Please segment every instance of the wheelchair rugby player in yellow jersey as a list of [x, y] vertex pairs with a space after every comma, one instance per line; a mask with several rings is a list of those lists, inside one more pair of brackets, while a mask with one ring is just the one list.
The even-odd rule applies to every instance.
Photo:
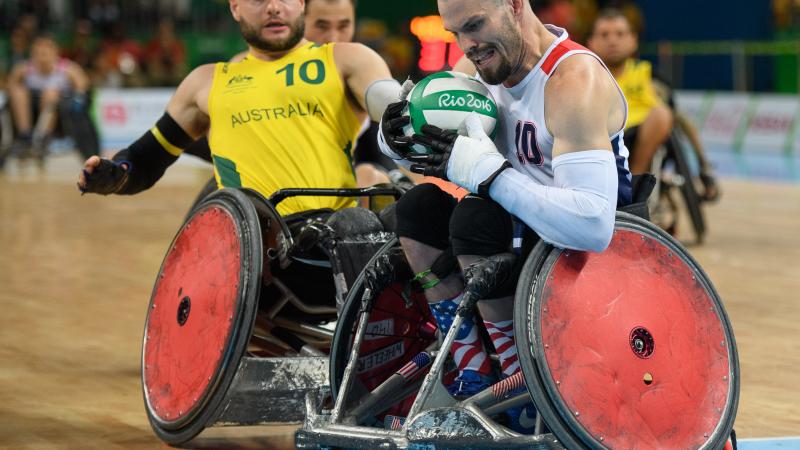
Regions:
[[[333, 298], [342, 299], [352, 281], [372, 253], [384, 244], [387, 234], [376, 213], [355, 207], [354, 195], [399, 194], [394, 188], [357, 190], [350, 156], [365, 112], [375, 121], [403, 92], [380, 55], [358, 43], [315, 44], [304, 38], [304, 0], [230, 0], [230, 9], [250, 50], [244, 61], [200, 65], [181, 82], [156, 125], [110, 159], [95, 156], [87, 159], [77, 182], [82, 193], [132, 195], [152, 187], [193, 141], [208, 134], [216, 179], [220, 189], [196, 206], [178, 233], [166, 255], [152, 293], [143, 343], [142, 372], [146, 409], [154, 430], [165, 442], [183, 443], [213, 423], [295, 422], [303, 419], [305, 391], [328, 384], [325, 352], [334, 333], [323, 325], [337, 318]], [[266, 394], [259, 402], [266, 407], [253, 408], [249, 388], [236, 385], [247, 365], [258, 380], [290, 380], [289, 386], [258, 384]], [[334, 248], [337, 239], [353, 235], [369, 236], [360, 243], [352, 240], [355, 256], [347, 255], [347, 245]], [[230, 407], [244, 397], [247, 406]]]

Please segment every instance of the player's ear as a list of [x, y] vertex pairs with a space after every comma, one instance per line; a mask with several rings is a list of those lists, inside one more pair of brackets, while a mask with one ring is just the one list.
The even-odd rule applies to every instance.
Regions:
[[239, 5], [239, 1], [237, 0], [229, 0], [229, 7], [232, 15], [234, 19], [238, 22], [240, 21], [240, 16], [238, 11]]
[[519, 16], [523, 11], [527, 4], [529, 6], [529, 0], [508, 0], [507, 2], [512, 9], [514, 16]]

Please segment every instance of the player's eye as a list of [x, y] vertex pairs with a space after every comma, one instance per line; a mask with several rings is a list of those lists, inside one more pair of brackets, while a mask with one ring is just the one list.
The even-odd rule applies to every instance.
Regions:
[[464, 31], [471, 33], [472, 33], [476, 32], [480, 30], [484, 24], [484, 20], [480, 19], [470, 23], [465, 26]]

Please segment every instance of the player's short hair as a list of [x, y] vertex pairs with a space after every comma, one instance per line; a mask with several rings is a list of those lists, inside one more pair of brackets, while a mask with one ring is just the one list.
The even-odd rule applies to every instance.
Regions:
[[54, 46], [58, 47], [58, 42], [53, 34], [46, 32], [40, 32], [35, 35], [31, 41], [31, 46], [37, 43], [44, 41], [48, 42]]
[[625, 20], [629, 27], [632, 33], [633, 29], [631, 22], [621, 9], [614, 8], [602, 8], [598, 13], [592, 24], [589, 34], [589, 38], [595, 33], [596, 24], [602, 20], [612, 20], [621, 19]]
[[[355, 10], [357, 8], [358, 0], [349, 0], [349, 1]], [[312, 0], [306, 0], [306, 9], [311, 2], [312, 4]], [[326, 1], [331, 2], [334, 0], [320, 0], [322, 1]], [[314, 0], [317, 1], [321, 1], [319, 0]]]

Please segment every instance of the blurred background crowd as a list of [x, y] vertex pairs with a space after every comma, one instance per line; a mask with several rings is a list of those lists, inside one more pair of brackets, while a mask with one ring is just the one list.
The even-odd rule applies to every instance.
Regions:
[[[239, 32], [228, 11], [228, 2], [221, 0], [144, 0], [133, 2], [117, 0], [4, 0], [0, 6], [0, 79], [18, 62], [27, 58], [33, 37], [44, 30], [54, 36], [60, 45], [63, 56], [76, 62], [89, 73], [93, 87], [175, 86], [192, 67], [202, 63], [224, 60], [244, 48]], [[667, 2], [622, 0], [535, 0], [532, 5], [542, 21], [566, 27], [578, 42], [584, 42], [598, 11], [610, 6], [623, 10], [641, 39], [640, 56], [654, 63], [654, 67], [677, 88], [755, 91], [797, 92], [800, 31], [800, 0], [749, 1], [733, 0], [726, 3], [679, 0]], [[400, 9], [385, 1], [363, 0], [357, 6], [358, 25], [356, 39], [374, 48], [384, 56], [398, 79], [447, 68], [449, 37], [431, 30], [422, 19], [436, 14], [436, 2], [432, 0], [407, 0]]]

